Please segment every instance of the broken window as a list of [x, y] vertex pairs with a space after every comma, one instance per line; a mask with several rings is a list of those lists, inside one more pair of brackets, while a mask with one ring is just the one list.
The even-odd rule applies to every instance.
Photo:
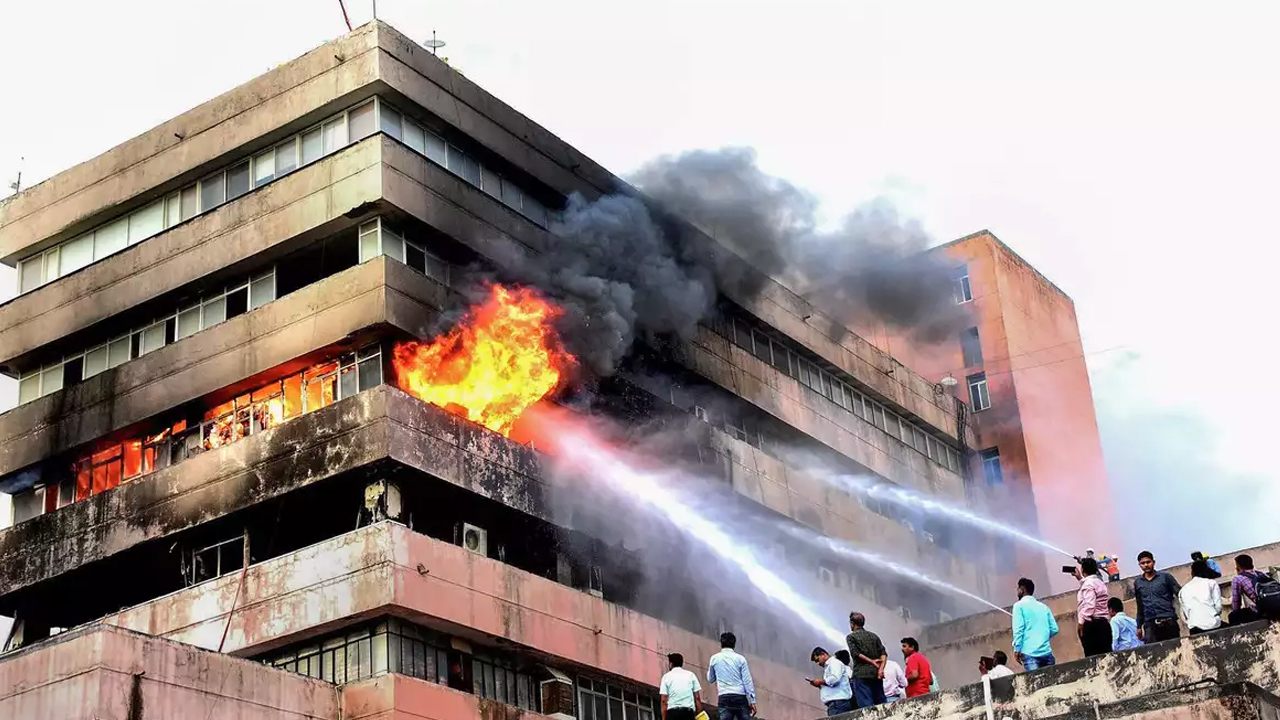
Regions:
[[241, 535], [236, 537], [193, 550], [189, 555], [184, 557], [183, 570], [186, 583], [192, 585], [219, 577], [225, 574], [237, 571], [244, 567], [245, 543], [245, 536]]

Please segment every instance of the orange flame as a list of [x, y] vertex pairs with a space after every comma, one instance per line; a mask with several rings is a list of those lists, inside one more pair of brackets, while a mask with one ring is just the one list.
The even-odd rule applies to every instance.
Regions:
[[506, 436], [526, 409], [556, 389], [565, 373], [577, 364], [573, 356], [562, 350], [553, 324], [562, 310], [532, 289], [492, 285], [488, 299], [472, 309], [454, 329], [428, 343], [404, 342], [396, 344], [393, 361], [399, 387], [419, 399], [446, 409]]

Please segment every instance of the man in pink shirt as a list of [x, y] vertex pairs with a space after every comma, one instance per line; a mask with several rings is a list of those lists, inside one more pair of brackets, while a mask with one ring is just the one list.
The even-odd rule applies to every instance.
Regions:
[[1107, 586], [1099, 577], [1097, 562], [1094, 558], [1086, 557], [1081, 560], [1075, 574], [1080, 583], [1078, 591], [1077, 630], [1085, 656], [1090, 657], [1110, 652], [1112, 648], [1112, 636], [1108, 606], [1109, 594]]

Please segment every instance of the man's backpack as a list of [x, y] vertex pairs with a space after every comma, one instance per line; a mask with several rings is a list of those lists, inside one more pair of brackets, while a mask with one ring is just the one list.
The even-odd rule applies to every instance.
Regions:
[[1248, 577], [1253, 583], [1257, 612], [1264, 618], [1272, 620], [1280, 620], [1280, 583], [1267, 574], [1259, 572], [1251, 572]]

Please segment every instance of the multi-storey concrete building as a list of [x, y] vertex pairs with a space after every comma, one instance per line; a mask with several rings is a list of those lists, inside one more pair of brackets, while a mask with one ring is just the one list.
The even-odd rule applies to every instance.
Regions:
[[[984, 512], [1051, 541], [1078, 555], [1093, 547], [1098, 555], [1123, 553], [1104, 462], [1085, 356], [1072, 300], [989, 231], [981, 231], [930, 250], [953, 266], [954, 299], [967, 310], [971, 323], [954, 342], [922, 346], [871, 322], [857, 330], [878, 346], [935, 381], [954, 378], [956, 394], [965, 399], [981, 445], [971, 457], [969, 502]], [[1074, 587], [1074, 580], [1058, 571], [1066, 557], [1002, 542], [994, 559], [991, 596], [1008, 597], [1019, 574], [1063, 590]]]
[[[0, 668], [0, 701], [32, 718], [70, 710], [87, 715], [146, 702], [178, 711], [202, 696], [219, 698], [219, 716], [330, 716], [332, 710], [431, 702], [445, 718], [509, 708], [582, 720], [652, 720], [665, 653], [680, 650], [698, 670], [725, 628], [736, 631], [753, 662], [764, 716], [791, 720], [822, 714], [816, 695], [800, 678], [813, 640], [760, 597], [711, 585], [682, 593], [644, 592], [654, 581], [631, 551], [557, 522], [535, 452], [398, 390], [388, 358], [394, 342], [428, 334], [472, 268], [499, 262], [495, 238], [534, 250], [556, 241], [548, 225], [571, 192], [591, 198], [625, 189], [617, 178], [384, 24], [373, 22], [1, 203], [0, 256], [18, 268], [21, 294], [0, 308], [0, 363], [19, 383], [19, 406], [0, 416], [0, 490], [13, 498], [14, 525], [0, 533], [0, 615], [16, 618]], [[984, 545], [890, 506], [867, 506], [784, 464], [779, 447], [804, 447], [850, 469], [960, 503], [966, 499], [965, 464], [977, 441], [960, 402], [858, 335], [833, 340], [821, 312], [775, 281], [759, 276], [762, 292], [721, 298], [721, 311], [688, 343], [640, 350], [622, 371], [592, 390], [601, 407], [634, 416], [687, 418], [699, 428], [689, 450], [745, 506], [891, 556], [960, 587], [982, 592]], [[797, 551], [791, 562], [840, 627], [849, 608], [866, 611], [889, 638], [975, 609], [932, 589]], [[97, 667], [94, 693], [30, 687], [44, 657], [63, 658], [49, 684]], [[343, 687], [336, 702], [313, 682], [174, 645], [170, 640], [254, 660]]]

